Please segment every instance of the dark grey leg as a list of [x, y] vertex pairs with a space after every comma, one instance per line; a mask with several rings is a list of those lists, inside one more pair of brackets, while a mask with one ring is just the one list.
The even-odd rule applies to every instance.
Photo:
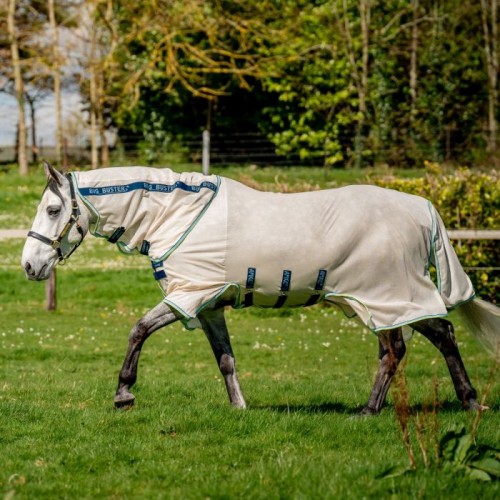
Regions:
[[199, 317], [200, 322], [213, 350], [219, 368], [223, 376], [231, 405], [241, 409], [246, 408], [246, 403], [240, 387], [236, 372], [235, 361], [230, 342], [229, 335], [225, 321], [223, 308], [215, 310], [203, 312]]
[[129, 390], [137, 380], [137, 368], [141, 350], [144, 343], [149, 336], [158, 329], [171, 323], [178, 319], [165, 303], [161, 302], [139, 320], [130, 332], [128, 348], [119, 376], [119, 381], [117, 390], [115, 395], [114, 402], [116, 408], [128, 407], [134, 405], [135, 397]]
[[462, 403], [464, 409], [487, 409], [487, 407], [480, 405], [477, 401], [477, 394], [471, 383], [460, 355], [455, 338], [454, 331], [452, 323], [442, 318], [434, 318], [421, 321], [411, 325], [429, 340], [442, 354], [447, 364], [454, 386], [458, 398]]
[[361, 412], [361, 415], [373, 415], [379, 413], [384, 403], [391, 383], [398, 366], [406, 351], [401, 328], [378, 332], [379, 344], [379, 366], [374, 385], [368, 402]]

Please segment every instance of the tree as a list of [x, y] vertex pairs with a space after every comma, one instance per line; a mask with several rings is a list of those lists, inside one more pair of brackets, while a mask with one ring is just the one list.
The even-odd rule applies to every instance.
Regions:
[[55, 115], [56, 119], [56, 159], [59, 164], [61, 164], [62, 154], [62, 145], [63, 141], [62, 128], [62, 112], [61, 89], [61, 62], [58, 32], [54, 2], [54, 0], [48, 0], [48, 8], [52, 46], [52, 76], [54, 84]]
[[[265, 79], [267, 89], [278, 94], [280, 104], [267, 110], [272, 121], [268, 131], [279, 153], [297, 157], [302, 161], [331, 165], [349, 164], [354, 160], [357, 165], [367, 153], [365, 142], [370, 121], [369, 109], [370, 25], [370, 2], [347, 2], [343, 0], [330, 0], [321, 2], [284, 2], [286, 6], [281, 37], [287, 39], [284, 56], [279, 61], [279, 70]], [[273, 40], [277, 47], [280, 40]]]
[[351, 72], [351, 77], [357, 90], [358, 114], [355, 141], [354, 145], [355, 153], [355, 165], [359, 168], [362, 164], [362, 154], [366, 154], [365, 147], [366, 145], [365, 138], [368, 126], [367, 122], [368, 118], [369, 80], [370, 38], [371, 8], [371, 4], [370, 0], [359, 0], [358, 10], [360, 23], [360, 33], [359, 38], [361, 50], [356, 48], [353, 39], [354, 35], [349, 13], [347, 0], [342, 0], [342, 12], [340, 15], [334, 3], [334, 7], [336, 11], [338, 27], [344, 38], [344, 45]]
[[485, 55], [488, 80], [488, 129], [489, 133], [488, 142], [488, 148], [491, 153], [496, 152], [497, 136], [497, 116], [498, 90], [498, 27], [497, 22], [498, 4], [497, 0], [481, 0], [482, 25], [484, 38], [484, 51]]
[[16, 29], [16, 0], [8, 0], [7, 25], [10, 42], [11, 59], [14, 76], [15, 88], [15, 94], [18, 106], [17, 158], [19, 166], [20, 175], [27, 175], [28, 171], [27, 148], [27, 134], [25, 114], [24, 84], [22, 76], [21, 62], [19, 52], [18, 35]]
[[[33, 158], [36, 159], [37, 144], [36, 131], [36, 104], [56, 88], [56, 104], [63, 83], [61, 71], [62, 56], [57, 43], [52, 43], [53, 39], [46, 34], [54, 34], [53, 30], [46, 32], [51, 19], [57, 25], [63, 18], [67, 27], [75, 24], [68, 16], [74, 6], [67, 0], [62, 6], [51, 0], [17, 0], [13, 2], [9, 0], [2, 0], [6, 14], [8, 6], [12, 7], [10, 19], [15, 23], [16, 42], [17, 48], [12, 49], [11, 35], [7, 40], [0, 35], [0, 76], [1, 86], [0, 90], [12, 93], [19, 102], [18, 93], [21, 81], [22, 90], [23, 106], [19, 107], [20, 113], [26, 115], [25, 109], [27, 104], [30, 109], [31, 121]], [[19, 148], [25, 150], [27, 139], [23, 148], [23, 134], [22, 130], [17, 133], [19, 140]], [[56, 105], [57, 117], [61, 115], [60, 105]], [[56, 141], [60, 150], [60, 131]], [[57, 71], [54, 70], [54, 60], [56, 61]], [[58, 118], [58, 130], [62, 129]], [[22, 129], [22, 117], [19, 121]], [[26, 116], [24, 119], [26, 131]], [[4, 19], [0, 18], [0, 25]], [[9, 16], [5, 15], [7, 21]], [[54, 52], [58, 54], [55, 58]]]
[[78, 33], [79, 42], [77, 47], [79, 72], [77, 76], [80, 90], [88, 112], [90, 129], [91, 164], [93, 169], [99, 166], [107, 166], [109, 162], [109, 150], [106, 132], [111, 122], [109, 108], [114, 98], [112, 90], [122, 76], [114, 72], [114, 54], [116, 41], [115, 20], [113, 16], [113, 0], [88, 0], [80, 7], [80, 23]]
[[266, 134], [282, 155], [305, 162], [329, 165], [360, 166], [375, 162], [409, 165], [427, 160], [467, 161], [484, 153], [484, 116], [488, 117], [488, 148], [495, 149], [498, 114], [498, 22], [496, 1], [466, 2], [459, 0], [263, 0], [259, 2], [215, 0], [140, 0], [132, 3], [121, 0], [89, 0], [84, 4], [93, 11], [86, 19], [90, 24], [86, 44], [88, 55], [81, 87], [90, 107], [95, 152], [100, 141], [101, 152], [107, 151], [104, 130], [113, 122], [123, 136], [129, 132], [146, 138], [155, 147], [163, 147], [176, 136], [221, 124], [232, 131], [252, 126]]
[[26, 85], [24, 94], [26, 103], [28, 105], [30, 113], [31, 142], [32, 162], [36, 164], [38, 160], [37, 123], [36, 110], [37, 103], [47, 97], [52, 91], [52, 80], [50, 76], [46, 75], [39, 75], [36, 82], [36, 85]]
[[[254, 82], [264, 73], [265, 55], [257, 53], [257, 48], [265, 43], [265, 23], [262, 15], [266, 6], [273, 11], [272, 2], [255, 3], [242, 1], [194, 0], [183, 2], [168, 0], [144, 0], [139, 2], [113, 1], [111, 16], [99, 14], [99, 22], [107, 31], [104, 47], [105, 61], [106, 96], [104, 100], [113, 111], [113, 119], [124, 135], [128, 131], [150, 136], [163, 143], [168, 142], [169, 128], [175, 128], [172, 113], [182, 121], [188, 121], [187, 112], [193, 129], [193, 112], [196, 116], [196, 128], [210, 126], [212, 110], [217, 109], [217, 100], [241, 88], [249, 90]], [[116, 77], [109, 80], [110, 72]], [[90, 99], [90, 88], [86, 92]]]

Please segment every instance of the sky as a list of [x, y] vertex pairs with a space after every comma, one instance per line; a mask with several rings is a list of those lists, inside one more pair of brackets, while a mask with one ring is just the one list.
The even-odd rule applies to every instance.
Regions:
[[[15, 145], [16, 127], [18, 116], [17, 104], [13, 96], [0, 92], [0, 146], [11, 146]], [[39, 145], [50, 146], [55, 144], [55, 124], [54, 101], [53, 95], [49, 95], [42, 101], [38, 103], [36, 112], [37, 122], [37, 136]], [[69, 119], [73, 117], [82, 117], [80, 99], [78, 92], [67, 92], [63, 94], [63, 124]], [[26, 115], [27, 123], [28, 128], [31, 122], [28, 110]]]

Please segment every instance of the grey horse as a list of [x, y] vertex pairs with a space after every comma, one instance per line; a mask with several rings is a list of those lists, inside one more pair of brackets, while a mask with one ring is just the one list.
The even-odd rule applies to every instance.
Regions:
[[[206, 334], [225, 382], [231, 406], [245, 409], [246, 403], [237, 376], [234, 356], [224, 316], [224, 307], [303, 307], [326, 301], [335, 304], [350, 316], [355, 316], [379, 338], [379, 367], [371, 394], [361, 413], [367, 415], [380, 413], [397, 367], [406, 352], [402, 329], [406, 325], [424, 335], [444, 356], [459, 400], [466, 409], [483, 409], [467, 374], [455, 339], [453, 325], [446, 317], [450, 309], [457, 307], [473, 331], [488, 342], [491, 349], [498, 348], [499, 309], [477, 297], [452, 248], [441, 219], [430, 202], [418, 197], [371, 186], [357, 186], [306, 193], [284, 194], [258, 192], [230, 179], [193, 173], [177, 174], [168, 169], [153, 169], [141, 167], [119, 167], [64, 175], [45, 162], [48, 182], [23, 250], [22, 265], [29, 280], [45, 280], [54, 266], [66, 260], [89, 233], [115, 244], [125, 253], [138, 252], [148, 257], [164, 296], [159, 304], [142, 317], [132, 329], [114, 400], [116, 408], [132, 406], [136, 400], [130, 389], [136, 381], [139, 358], [144, 342], [155, 331], [180, 319], [187, 328], [201, 327]], [[432, 281], [429, 270], [432, 265], [436, 268], [438, 283]]]

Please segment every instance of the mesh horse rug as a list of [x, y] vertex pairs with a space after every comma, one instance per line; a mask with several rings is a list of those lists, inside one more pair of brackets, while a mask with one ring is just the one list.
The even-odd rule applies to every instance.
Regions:
[[[165, 295], [164, 301], [182, 317], [186, 326], [193, 326], [200, 311], [219, 300], [228, 301], [235, 307], [254, 305], [263, 307], [302, 306], [325, 300], [337, 304], [350, 316], [356, 316], [373, 331], [395, 328], [425, 318], [447, 315], [449, 309], [474, 298], [474, 291], [451, 246], [441, 219], [430, 202], [419, 197], [372, 186], [353, 186], [313, 192], [290, 194], [260, 192], [229, 179], [192, 173], [177, 174], [167, 169], [153, 169], [142, 167], [124, 167], [72, 173], [80, 197], [98, 219], [90, 229], [93, 235], [106, 238], [127, 253], [138, 251], [148, 256]], [[437, 269], [437, 285], [432, 281], [429, 271], [431, 264]]]

